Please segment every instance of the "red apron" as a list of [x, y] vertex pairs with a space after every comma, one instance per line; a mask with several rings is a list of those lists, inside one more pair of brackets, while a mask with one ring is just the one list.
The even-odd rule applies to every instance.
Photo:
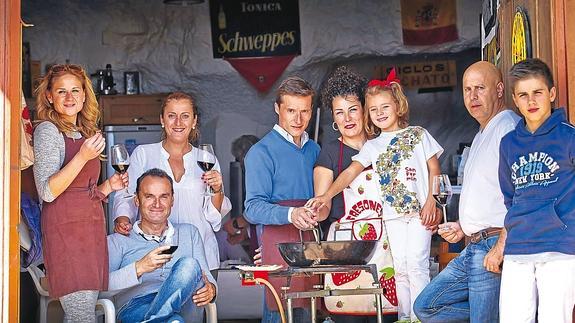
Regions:
[[[51, 297], [56, 298], [81, 290], [107, 290], [108, 284], [108, 255], [105, 222], [102, 201], [105, 197], [97, 188], [97, 183], [100, 173], [100, 161], [96, 158], [87, 162], [68, 188], [53, 201], [43, 203], [41, 218], [44, 260], [49, 284], [49, 292]], [[85, 139], [83, 138], [75, 140], [64, 136], [65, 148], [65, 157], [62, 167], [66, 165], [78, 152]]]
[[[348, 240], [377, 240], [376, 250], [368, 263], [377, 265], [379, 282], [387, 291], [383, 298], [383, 312], [396, 312], [397, 300], [395, 289], [393, 262], [385, 228], [382, 221], [382, 204], [377, 185], [380, 178], [371, 166], [363, 170], [342, 193], [344, 201], [344, 215], [330, 226], [327, 240], [343, 241]], [[325, 305], [330, 312], [339, 314], [376, 315], [375, 299], [373, 295], [354, 295], [352, 296], [333, 296], [324, 298]], [[372, 288], [373, 278], [371, 274], [363, 271], [348, 274], [325, 274], [325, 287], [331, 289], [341, 289]], [[341, 173], [343, 154], [343, 143], [340, 143], [340, 151], [338, 165], [339, 172]]]
[[[299, 230], [291, 223], [286, 225], [268, 225], [264, 226], [261, 240], [262, 244], [262, 263], [266, 265], [278, 264], [283, 265], [285, 269], [288, 265], [281, 256], [277, 247], [277, 243], [284, 242], [300, 242]], [[313, 275], [310, 277], [292, 277], [289, 292], [296, 292], [313, 290], [313, 285], [319, 284], [320, 280], [320, 275]], [[279, 295], [281, 292], [281, 287], [287, 286], [287, 277], [270, 277], [269, 280]], [[267, 308], [274, 311], [279, 311], [272, 293], [266, 288], [265, 297]], [[308, 200], [286, 200], [277, 202], [278, 205], [293, 207], [302, 207]], [[293, 308], [306, 308], [310, 307], [309, 299], [294, 299], [292, 303]], [[314, 241], [311, 231], [307, 231], [302, 233], [304, 241]]]

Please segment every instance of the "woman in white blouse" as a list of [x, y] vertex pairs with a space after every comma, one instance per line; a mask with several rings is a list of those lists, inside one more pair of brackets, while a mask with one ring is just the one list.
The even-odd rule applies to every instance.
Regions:
[[[163, 140], [158, 143], [137, 146], [130, 158], [129, 176], [135, 180], [130, 181], [129, 191], [134, 193], [137, 178], [148, 169], [157, 168], [164, 170], [174, 179], [174, 204], [169, 220], [173, 223], [189, 223], [194, 225], [198, 228], [203, 239], [206, 256], [210, 270], [215, 271], [219, 266], [219, 254], [217, 241], [214, 233], [220, 230], [222, 217], [230, 211], [231, 207], [230, 200], [223, 194], [223, 182], [218, 161], [211, 171], [205, 172], [197, 165], [199, 150], [190, 143], [198, 138], [199, 132], [198, 128], [197, 111], [193, 98], [189, 95], [181, 92], [174, 92], [167, 97], [163, 104], [160, 118], [163, 130]], [[114, 199], [114, 210], [115, 232], [127, 235], [137, 217], [137, 210], [132, 198], [127, 197], [127, 193], [118, 191]], [[211, 196], [203, 196], [207, 183], [215, 194]]]

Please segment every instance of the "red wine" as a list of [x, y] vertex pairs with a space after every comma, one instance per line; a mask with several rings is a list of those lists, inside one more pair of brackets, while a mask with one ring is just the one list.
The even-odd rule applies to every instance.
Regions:
[[112, 166], [118, 173], [122, 174], [124, 173], [128, 170], [129, 164], [112, 164]]
[[176, 245], [171, 245], [169, 249], [162, 251], [161, 254], [173, 254], [178, 248], [178, 246]]
[[447, 204], [447, 201], [449, 197], [450, 196], [446, 193], [443, 193], [439, 194], [433, 194], [434, 199], [441, 205], [443, 205]]
[[198, 166], [205, 172], [209, 171], [210, 170], [214, 167], [215, 163], [199, 161], [197, 161]]

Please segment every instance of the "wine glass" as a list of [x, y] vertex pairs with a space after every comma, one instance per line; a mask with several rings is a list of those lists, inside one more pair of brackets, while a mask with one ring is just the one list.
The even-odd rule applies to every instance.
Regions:
[[[110, 150], [111, 158], [111, 165], [118, 173], [123, 174], [127, 171], [130, 163], [129, 156], [128, 152], [124, 144], [118, 144], [111, 146]], [[125, 189], [127, 196], [126, 194], [125, 198], [129, 198], [133, 196], [133, 195], [129, 193], [127, 186]]]
[[[205, 172], [209, 171], [215, 166], [216, 160], [212, 145], [210, 144], [200, 144], [198, 147], [199, 151], [197, 163], [200, 168]], [[206, 183], [206, 189], [203, 196], [213, 196], [214, 194], [210, 185]]]
[[444, 174], [435, 175], [433, 179], [432, 195], [437, 203], [442, 206], [444, 221], [444, 223], [447, 223], [447, 218], [446, 207], [447, 203], [451, 200], [452, 194], [452, 187], [448, 175]]
[[[174, 230], [173, 234], [169, 235], [166, 236], [164, 240], [160, 242], [160, 246], [169, 246], [170, 248], [161, 252], [161, 254], [172, 254], [178, 249], [179, 241], [179, 235], [177, 229], [174, 228]], [[161, 271], [160, 276], [165, 277], [164, 271], [165, 269], [165, 262], [162, 266], [162, 270]]]

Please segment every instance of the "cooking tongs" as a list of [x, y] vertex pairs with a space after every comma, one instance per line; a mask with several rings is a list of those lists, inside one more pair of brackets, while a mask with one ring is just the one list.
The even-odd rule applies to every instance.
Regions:
[[[311, 229], [311, 230], [314, 236], [315, 242], [320, 245], [321, 245], [322, 230], [320, 225], [318, 225]], [[299, 230], [300, 240], [303, 248], [304, 242], [303, 235], [303, 231], [301, 230]]]

